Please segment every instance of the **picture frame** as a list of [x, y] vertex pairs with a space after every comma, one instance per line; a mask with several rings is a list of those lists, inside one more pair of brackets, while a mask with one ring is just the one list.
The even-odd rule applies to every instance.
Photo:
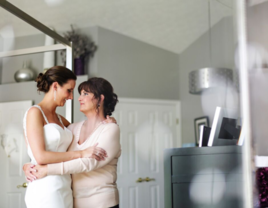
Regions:
[[195, 136], [196, 146], [200, 146], [199, 145], [200, 132], [201, 126], [209, 126], [209, 117], [207, 116], [202, 116], [204, 117], [199, 117], [195, 119], [194, 118], [194, 122]]

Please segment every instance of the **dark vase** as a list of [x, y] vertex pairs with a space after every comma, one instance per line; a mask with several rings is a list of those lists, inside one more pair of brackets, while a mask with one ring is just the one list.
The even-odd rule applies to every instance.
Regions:
[[81, 58], [75, 58], [74, 61], [74, 73], [77, 75], [83, 75], [85, 74], [84, 69], [85, 68], [84, 61], [84, 57], [79, 57]]

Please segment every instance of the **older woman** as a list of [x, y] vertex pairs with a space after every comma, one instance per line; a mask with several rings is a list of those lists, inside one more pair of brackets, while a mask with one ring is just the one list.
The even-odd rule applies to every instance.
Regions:
[[35, 174], [36, 177], [41, 178], [46, 176], [57, 175], [72, 174], [72, 185], [74, 201], [74, 207], [79, 208], [87, 207], [88, 208], [96, 208], [119, 207], [119, 197], [116, 184], [117, 176], [117, 163], [121, 153], [120, 140], [119, 136], [120, 132], [118, 125], [111, 123], [103, 123], [107, 115], [111, 115], [114, 110], [115, 106], [118, 101], [117, 96], [113, 91], [113, 88], [109, 82], [102, 78], [91, 78], [88, 81], [81, 83], [78, 89], [80, 94], [79, 100], [80, 104], [80, 111], [84, 113], [87, 118], [85, 121], [73, 124], [68, 127], [74, 135], [74, 139], [68, 151], [73, 151], [82, 150], [94, 145], [96, 143], [107, 152], [107, 159], [99, 161], [91, 158], [80, 158], [65, 162], [39, 166], [34, 167], [37, 171]]

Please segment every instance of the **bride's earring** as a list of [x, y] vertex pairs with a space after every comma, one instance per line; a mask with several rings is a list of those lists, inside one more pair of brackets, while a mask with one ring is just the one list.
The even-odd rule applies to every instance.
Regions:
[[54, 101], [56, 101], [56, 90], [54, 90]]

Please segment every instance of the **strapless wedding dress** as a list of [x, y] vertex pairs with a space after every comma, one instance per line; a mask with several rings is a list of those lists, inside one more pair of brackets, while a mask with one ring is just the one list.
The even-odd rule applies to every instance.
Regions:
[[[29, 183], [26, 191], [25, 200], [27, 208], [73, 208], [73, 199], [71, 185], [71, 175], [51, 175], [34, 181]], [[33, 107], [39, 108], [43, 115], [47, 125], [44, 126], [44, 136], [46, 148], [47, 151], [60, 152], [66, 152], [69, 146], [72, 141], [72, 132], [65, 127], [63, 128], [57, 124], [53, 123], [49, 123], [45, 115], [40, 106], [34, 105]], [[27, 150], [32, 164], [37, 164], [29, 144]], [[25, 114], [23, 122], [23, 126], [27, 141], [26, 121], [28, 110]], [[58, 116], [61, 123], [62, 123], [60, 116]]]

